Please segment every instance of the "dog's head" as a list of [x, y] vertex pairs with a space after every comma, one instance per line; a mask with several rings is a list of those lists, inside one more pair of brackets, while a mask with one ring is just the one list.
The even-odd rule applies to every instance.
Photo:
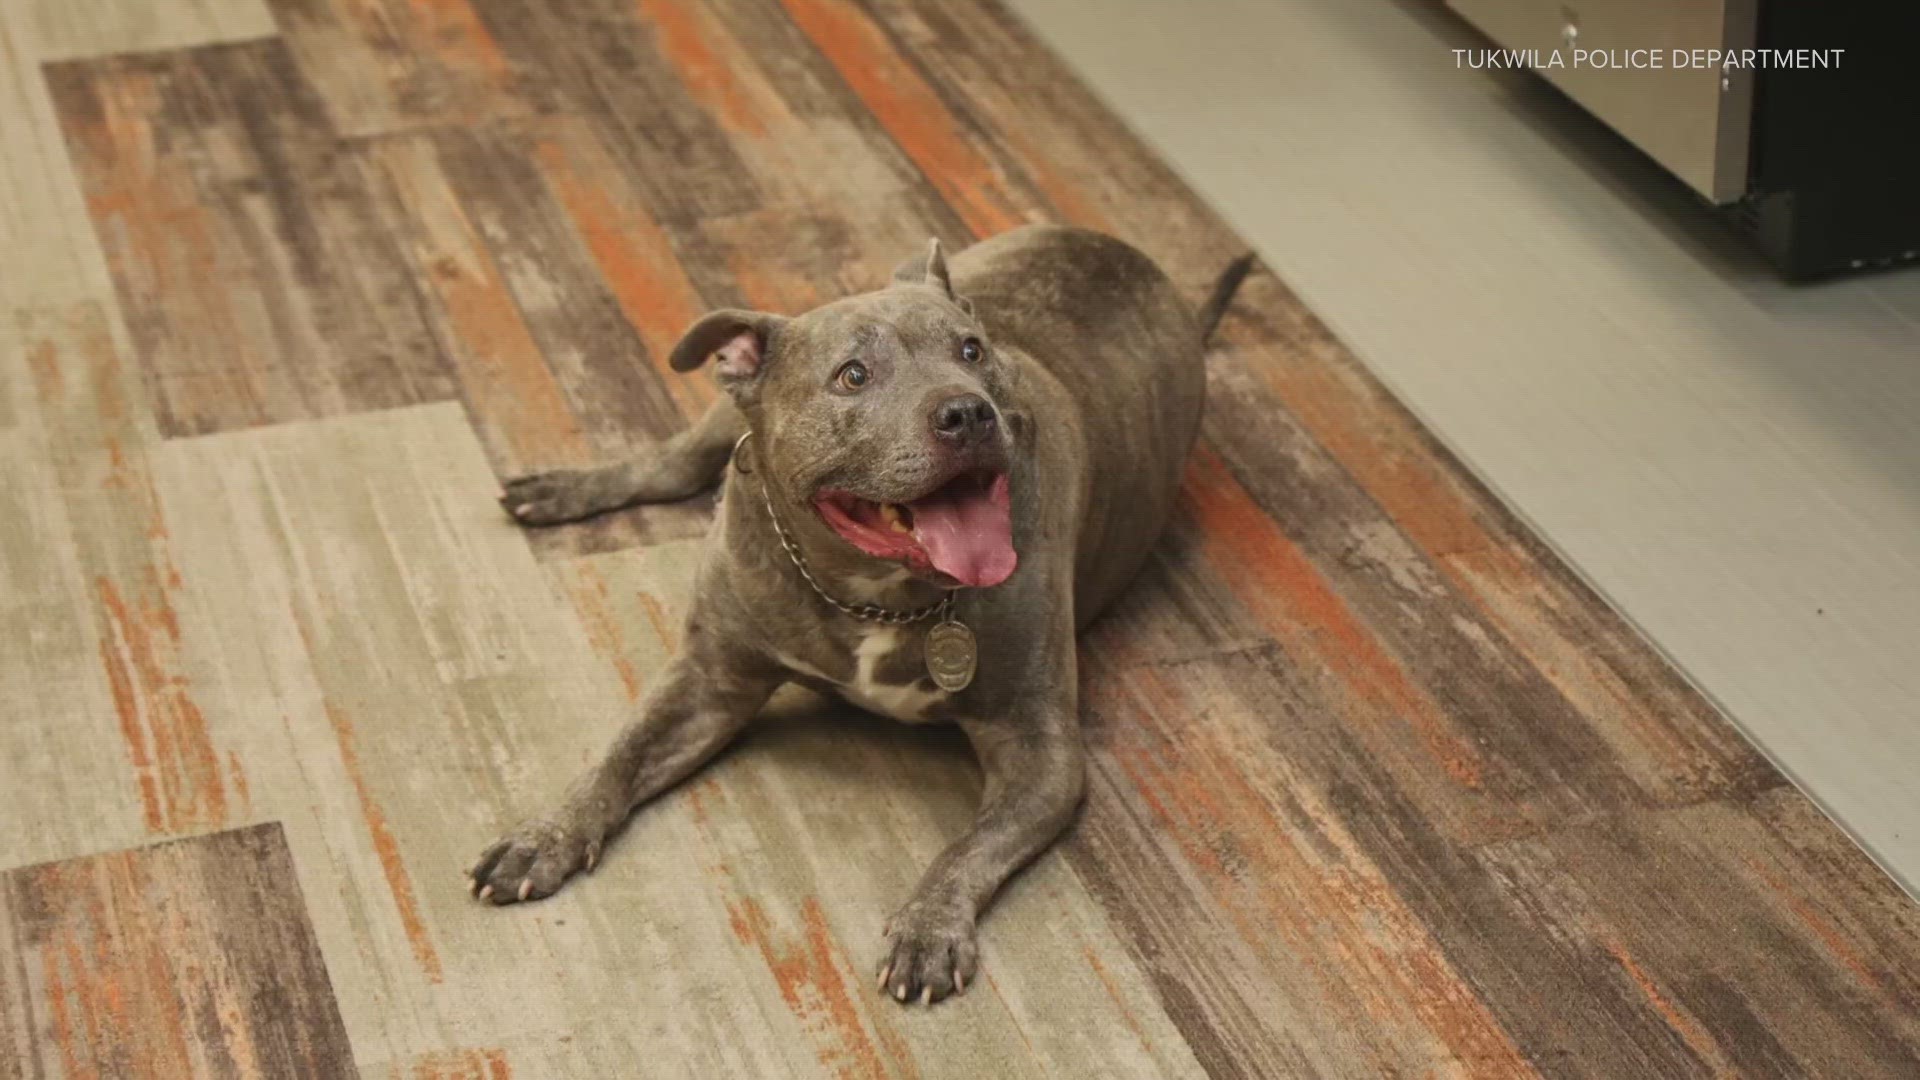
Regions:
[[793, 318], [736, 309], [713, 312], [693, 326], [671, 354], [674, 369], [686, 371], [716, 357], [716, 378], [750, 420], [758, 453], [752, 465], [766, 471], [773, 498], [812, 512], [842, 541], [870, 557], [899, 564], [940, 585], [993, 586], [1011, 576], [1017, 561], [1012, 543], [1009, 474], [1015, 443], [998, 399], [1008, 375], [967, 300], [954, 294], [940, 245], [934, 240], [926, 259], [904, 265], [887, 288], [835, 302]]

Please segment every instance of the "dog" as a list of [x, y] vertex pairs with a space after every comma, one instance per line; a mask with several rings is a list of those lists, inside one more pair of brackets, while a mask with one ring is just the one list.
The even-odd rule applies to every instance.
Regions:
[[793, 316], [725, 309], [701, 317], [671, 352], [671, 367], [684, 373], [711, 361], [723, 395], [694, 426], [640, 459], [599, 469], [538, 474], [509, 481], [501, 504], [524, 526], [548, 526], [639, 503], [684, 499], [726, 478], [679, 650], [652, 686], [638, 717], [549, 813], [524, 822], [487, 848], [469, 873], [469, 890], [496, 905], [545, 897], [600, 860], [605, 843], [636, 807], [687, 777], [737, 735], [781, 684], [796, 682], [899, 721], [958, 724], [984, 768], [984, 793], [974, 824], [938, 856], [888, 923], [879, 986], [897, 1000], [931, 1005], [976, 978], [976, 921], [1002, 884], [1064, 832], [1083, 798], [1086, 765], [1077, 712], [1076, 635], [1136, 575], [1166, 522], [1205, 407], [1204, 346], [1252, 262], [1249, 254], [1229, 265], [1197, 315], [1150, 258], [1119, 240], [1082, 229], [1034, 225], [996, 236], [946, 259], [938, 241], [896, 270], [889, 285]]

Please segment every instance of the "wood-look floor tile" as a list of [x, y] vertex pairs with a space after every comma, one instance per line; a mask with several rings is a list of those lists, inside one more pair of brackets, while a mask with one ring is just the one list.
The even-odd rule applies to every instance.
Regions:
[[[1596, 991], [1547, 1010], [1537, 981], [1487, 971], [1488, 990], [1509, 1024], [1591, 1061], [1616, 1060], [1615, 1073], [1906, 1076], [1920, 1068], [1920, 994], [1912, 941], [1886, 941], [1852, 920], [1836, 900], [1850, 892], [1881, 907], [1906, 901], [1883, 875], [1808, 863], [1801, 853], [1782, 849], [1776, 827], [1805, 827], [1811, 809], [1799, 793], [1784, 790], [1745, 804], [1710, 802], [1677, 810], [1625, 812], [1542, 838], [1492, 846], [1471, 859], [1498, 911], [1536, 927], [1567, 968], [1586, 972]], [[1618, 994], [1631, 999], [1658, 1024], [1601, 1035], [1596, 1015], [1601, 1003]], [[1486, 958], [1503, 969], [1508, 963], [1490, 948]]]
[[1035, 212], [1123, 237], [1151, 255], [1190, 296], [1202, 297], [1225, 263], [1245, 248], [1219, 218], [1161, 160], [1150, 152], [1020, 22], [990, 0], [957, 6], [933, 0], [877, 0], [864, 8], [837, 0], [809, 0], [818, 4], [835, 3], [851, 12], [868, 11], [882, 32], [861, 31], [880, 51], [902, 54], [931, 83], [936, 99], [959, 118], [952, 122], [980, 133], [973, 144], [989, 155], [991, 167], [978, 182], [1002, 185], [1001, 198], [1032, 202]]
[[[202, 703], [208, 672], [194, 669], [186, 639], [213, 631], [181, 619], [182, 587], [166, 514], [155, 493], [149, 453], [156, 438], [140, 382], [106, 303], [63, 310], [18, 312], [10, 360], [25, 361], [9, 375], [26, 379], [36, 414], [37, 439], [56, 487], [49, 493], [63, 503], [66, 530], [41, 536], [68, 559], [80, 593], [70, 616], [80, 620], [70, 631], [91, 648], [98, 674], [73, 684], [90, 716], [88, 724], [53, 732], [60, 741], [101, 735], [100, 721], [113, 721], [112, 737], [54, 751], [76, 781], [113, 760], [122, 778], [91, 795], [102, 810], [119, 805], [135, 806], [147, 832], [165, 834], [221, 827], [244, 813], [244, 777], [225, 750]], [[108, 690], [103, 708], [92, 687]]]
[[334, 131], [351, 139], [433, 127], [470, 127], [503, 117], [522, 115], [538, 106], [542, 72], [516, 65], [468, 0], [435, 0], [429, 4], [401, 0], [257, 0], [272, 10], [290, 53], [314, 88]]
[[359, 1076], [307, 912], [301, 884], [279, 825], [265, 824], [129, 850], [18, 868], [0, 874], [0, 1073], [16, 1076], [105, 1076], [161, 1080], [189, 1076], [297, 1076], [350, 1078]]
[[278, 30], [264, 0], [152, 0], [132, 5], [115, 0], [20, 0], [8, 8], [16, 18], [24, 8], [24, 20], [30, 27], [36, 55], [43, 61], [89, 58], [123, 53], [148, 52], [267, 37]]
[[67, 503], [68, 485], [78, 481], [64, 446], [58, 455], [42, 421], [37, 390], [61, 379], [87, 377], [83, 367], [63, 364], [66, 338], [0, 333], [0, 400], [16, 419], [0, 435], [0, 607], [0, 695], [13, 722], [0, 725], [0, 787], [14, 800], [0, 816], [0, 867], [45, 861], [104, 847], [131, 845], [144, 838], [151, 819], [142, 804], [135, 747], [127, 738], [139, 735], [138, 718], [119, 713], [104, 658], [106, 641], [95, 618], [101, 566], [98, 547], [83, 548], [74, 541], [75, 515]]
[[10, 322], [14, 311], [92, 301], [110, 293], [112, 280], [89, 221], [87, 201], [74, 179], [59, 120], [50, 97], [32, 34], [12, 19], [0, 21], [0, 192], [0, 248], [12, 253], [14, 271], [0, 276], [0, 304], [6, 305]]
[[284, 42], [271, 40], [50, 66], [48, 77], [165, 435], [189, 435], [454, 397], [455, 385], [422, 309], [418, 283], [403, 274], [399, 250], [383, 225], [360, 160], [340, 150], [311, 87], [300, 77]]
[[742, 212], [759, 205], [759, 189], [728, 134], [716, 118], [698, 106], [694, 93], [660, 54], [661, 42], [638, 5], [612, 0], [576, 0], [562, 5], [524, 0], [465, 0], [498, 38], [504, 55], [522, 68], [542, 72], [551, 82], [553, 108], [584, 119], [599, 129], [635, 184], [646, 191], [649, 205], [670, 222], [685, 224], [713, 215]]
[[1257, 1074], [1267, 1069], [1359, 1077], [1423, 1069], [1477, 1075], [1523, 1075], [1527, 1056], [1468, 982], [1417, 895], [1407, 891], [1395, 872], [1412, 852], [1373, 844], [1375, 831], [1404, 825], [1370, 820], [1372, 801], [1399, 796], [1399, 786], [1345, 725], [1357, 721], [1340, 688], [1297, 669], [1280, 647], [1168, 663], [1090, 664], [1084, 685], [1095, 781], [1088, 811], [1069, 845], [1070, 858], [1126, 928], [1121, 940], [1143, 957], [1196, 1055], [1216, 1074]]
[[491, 503], [491, 474], [459, 406], [448, 403], [167, 442], [156, 454], [156, 489], [175, 515], [188, 620], [227, 629], [204, 662], [227, 672], [220, 694], [207, 699], [253, 780], [254, 812], [284, 820], [296, 857], [314, 876], [316, 894], [338, 899], [314, 908], [356, 1050], [369, 1060], [464, 1049], [469, 1031], [512, 1032], [559, 1016], [534, 991], [511, 1002], [490, 993], [539, 928], [524, 921], [493, 924], [498, 942], [451, 943], [448, 936], [486, 915], [461, 889], [464, 868], [511, 801], [497, 785], [563, 786], [571, 765], [599, 740], [573, 737], [572, 717], [613, 716], [621, 701], [612, 678], [533, 560], [519, 533]]

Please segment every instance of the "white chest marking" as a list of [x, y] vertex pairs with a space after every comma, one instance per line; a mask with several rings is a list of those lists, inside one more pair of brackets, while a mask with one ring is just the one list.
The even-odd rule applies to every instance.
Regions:
[[781, 652], [776, 654], [777, 661], [790, 670], [821, 681], [831, 683], [836, 682], [828, 674], [816, 667], [796, 657]]
[[927, 709], [947, 698], [946, 692], [936, 689], [923, 689], [920, 684], [883, 684], [876, 681], [877, 669], [882, 660], [904, 644], [905, 633], [896, 627], [875, 627], [865, 634], [856, 648], [853, 680], [841, 688], [842, 695], [851, 702], [872, 712], [908, 723], [925, 722]]

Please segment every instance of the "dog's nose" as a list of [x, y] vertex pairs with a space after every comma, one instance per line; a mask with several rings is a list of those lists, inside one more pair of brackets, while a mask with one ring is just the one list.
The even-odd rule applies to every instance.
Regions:
[[997, 425], [997, 416], [992, 404], [978, 394], [964, 393], [943, 399], [933, 409], [931, 420], [935, 435], [944, 441], [965, 444], [981, 441], [993, 433]]

